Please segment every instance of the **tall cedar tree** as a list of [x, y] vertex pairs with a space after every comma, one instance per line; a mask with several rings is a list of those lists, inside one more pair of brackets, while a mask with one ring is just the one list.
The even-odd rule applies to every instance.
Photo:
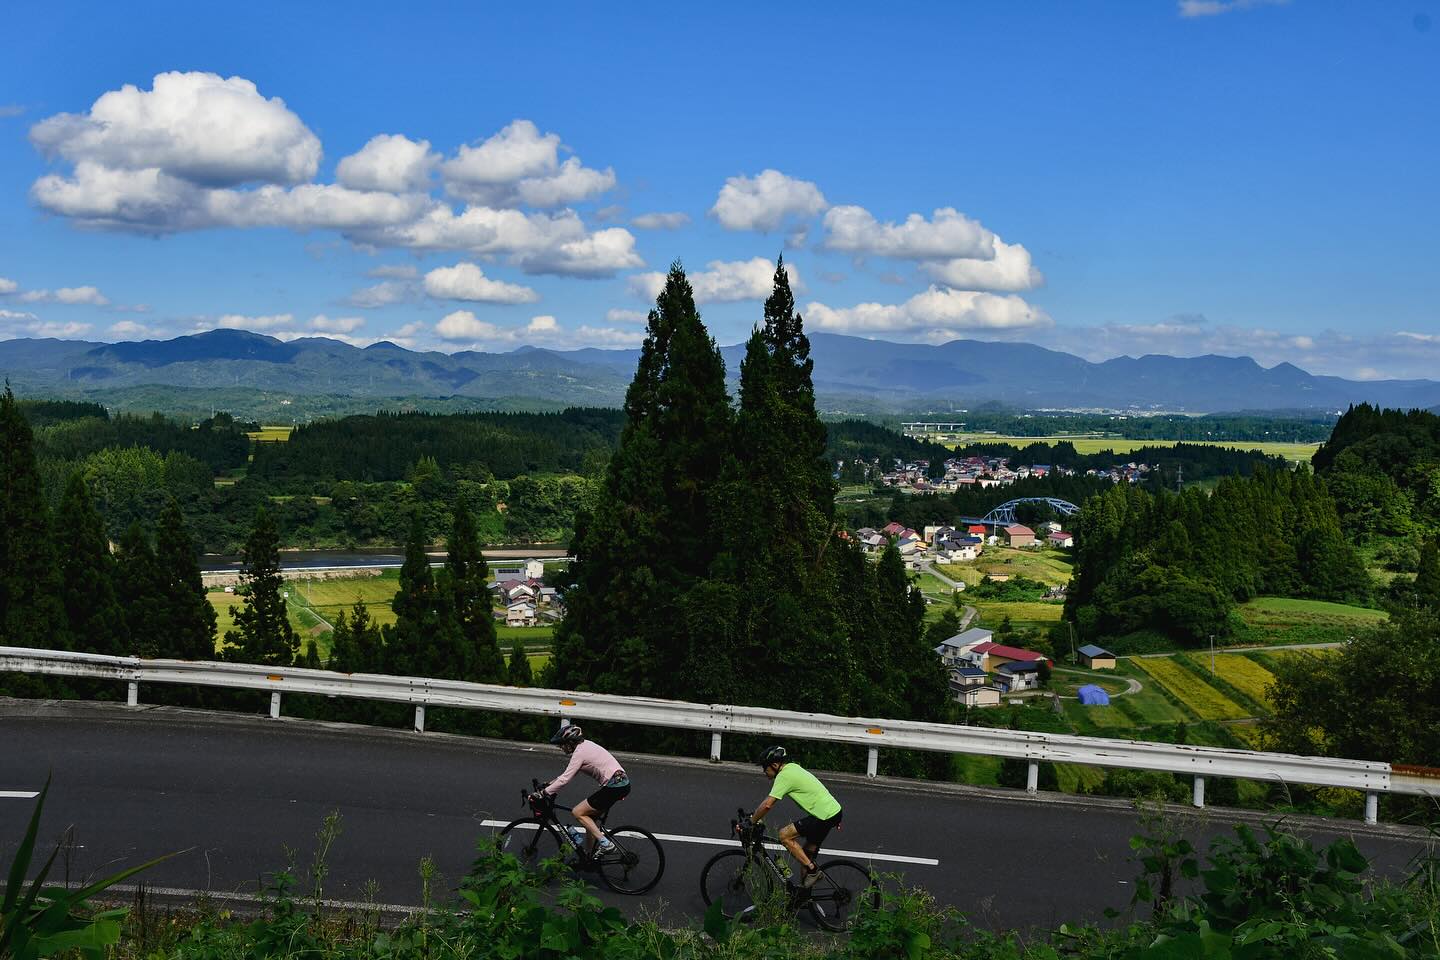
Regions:
[[481, 682], [501, 682], [505, 674], [505, 660], [498, 646], [491, 593], [487, 584], [488, 569], [472, 514], [463, 498], [454, 505], [452, 529], [448, 541], [445, 568], [452, 597], [451, 603], [463, 643], [464, 669], [461, 678]]
[[1415, 605], [1419, 607], [1427, 607], [1440, 612], [1440, 543], [1432, 539], [1422, 547], [1417, 573], [1413, 586]]
[[227, 659], [243, 662], [282, 666], [293, 664], [299, 651], [299, 639], [289, 621], [279, 564], [277, 532], [269, 512], [262, 506], [257, 511], [254, 527], [242, 550], [243, 565], [240, 580], [245, 592], [243, 607], [228, 608], [236, 626], [225, 634], [225, 652]]
[[510, 686], [521, 687], [530, 687], [533, 683], [533, 672], [521, 640], [513, 641], [508, 662], [507, 681]]
[[63, 599], [69, 631], [77, 650], [108, 655], [125, 655], [131, 652], [124, 608], [119, 601], [117, 590], [119, 571], [104, 530], [104, 523], [95, 508], [82, 474], [77, 471], [70, 475], [55, 520], [56, 546], [60, 560]]
[[711, 528], [712, 488], [728, 448], [731, 417], [720, 352], [700, 321], [690, 284], [676, 262], [648, 317], [647, 334], [625, 404], [627, 422], [593, 510], [578, 517], [572, 551], [576, 557], [565, 594], [567, 616], [556, 635], [552, 682], [575, 688], [637, 694], [680, 695], [690, 686], [680, 668], [687, 659], [688, 643], [682, 628], [681, 600], [692, 585], [707, 575], [716, 550]]
[[124, 611], [129, 641], [128, 654], [148, 658], [161, 657], [169, 624], [164, 577], [160, 570], [154, 550], [141, 524], [136, 520], [126, 529], [119, 543], [116, 558], [119, 572], [117, 582]]
[[380, 627], [371, 618], [364, 600], [357, 598], [348, 617], [343, 610], [337, 616], [332, 636], [332, 648], [328, 668], [339, 672], [380, 674], [385, 668], [383, 644]]
[[156, 537], [155, 558], [158, 573], [164, 585], [164, 599], [167, 610], [168, 628], [162, 640], [162, 656], [188, 660], [214, 659], [217, 617], [214, 607], [207, 598], [199, 566], [195, 542], [186, 526], [178, 503], [171, 497], [161, 515]]
[[467, 662], [463, 640], [454, 613], [453, 599], [446, 572], [437, 579], [426, 554], [426, 534], [423, 521], [418, 515], [412, 523], [399, 580], [399, 588], [391, 603], [396, 619], [395, 624], [385, 626], [383, 633], [387, 667], [386, 672], [393, 674], [464, 680]]
[[0, 399], [0, 645], [40, 648], [67, 649], [70, 644], [66, 614], [61, 595], [61, 576], [52, 547], [50, 522], [34, 452], [33, 435], [8, 385]]

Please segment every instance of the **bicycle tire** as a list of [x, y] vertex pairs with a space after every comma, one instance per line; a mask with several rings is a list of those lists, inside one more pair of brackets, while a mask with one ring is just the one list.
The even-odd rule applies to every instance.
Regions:
[[867, 900], [873, 908], [879, 908], [880, 892], [873, 873], [864, 866], [850, 860], [834, 860], [819, 865], [822, 875], [809, 892], [806, 902], [817, 925], [829, 931], [842, 932], [848, 930], [854, 921], [855, 911]]
[[540, 873], [542, 863], [547, 860], [561, 860], [569, 851], [568, 844], [564, 843], [554, 827], [546, 823], [539, 823], [533, 818], [520, 818], [506, 825], [499, 833], [501, 851], [514, 855], [528, 872]]
[[633, 825], [603, 830], [616, 846], [616, 851], [596, 856], [595, 865], [603, 883], [617, 893], [636, 895], [646, 893], [657, 884], [663, 875], [665, 867], [664, 850], [657, 838], [648, 831]]
[[702, 897], [707, 907], [720, 901], [722, 915], [731, 920], [739, 918], [743, 921], [752, 919], [762, 905], [773, 898], [774, 880], [763, 864], [742, 850], [726, 850], [715, 855], [703, 866], [700, 880]]

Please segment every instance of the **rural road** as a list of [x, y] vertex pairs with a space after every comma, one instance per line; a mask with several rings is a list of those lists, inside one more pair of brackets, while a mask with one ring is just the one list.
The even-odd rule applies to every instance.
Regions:
[[[518, 814], [521, 785], [559, 773], [562, 755], [552, 747], [295, 720], [276, 720], [164, 708], [0, 699], [0, 863], [12, 856], [33, 805], [20, 795], [55, 777], [41, 832], [48, 845], [73, 824], [75, 848], [62, 860], [69, 878], [100, 874], [165, 852], [195, 848], [151, 871], [146, 882], [159, 886], [226, 893], [255, 891], [263, 874], [284, 866], [287, 846], [306, 865], [324, 815], [339, 809], [344, 832], [333, 848], [327, 897], [361, 901], [367, 879], [377, 881], [379, 901], [412, 905], [421, 896], [416, 864], [432, 855], [450, 890], [471, 860], [475, 841]], [[946, 785], [834, 775], [824, 777], [846, 808], [845, 824], [830, 842], [835, 854], [869, 858], [876, 870], [897, 872], [990, 928], [1026, 927], [1101, 917], [1102, 909], [1127, 905], [1136, 873], [1127, 844], [1138, 825], [1129, 804]], [[602, 895], [628, 912], [642, 909], [676, 920], [702, 912], [697, 880], [702, 864], [723, 845], [736, 806], [756, 804], [768, 784], [752, 765], [620, 754], [636, 786], [615, 817], [665, 835], [666, 875], [651, 896], [638, 900]], [[1305, 828], [1325, 837], [1350, 833], [1381, 870], [1397, 875], [1422, 841], [1399, 828], [1310, 820]], [[1239, 815], [1213, 810], [1193, 827], [1198, 835], [1222, 834]], [[573, 787], [561, 799], [572, 802], [581, 792]], [[804, 743], [789, 746], [803, 758]]]

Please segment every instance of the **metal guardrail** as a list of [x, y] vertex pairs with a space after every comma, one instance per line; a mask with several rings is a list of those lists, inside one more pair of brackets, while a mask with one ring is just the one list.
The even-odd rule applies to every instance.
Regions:
[[755, 707], [722, 705], [422, 678], [359, 674], [225, 662], [146, 659], [0, 646], [0, 671], [81, 677], [127, 682], [129, 706], [138, 706], [140, 682], [265, 691], [271, 694], [270, 717], [279, 718], [284, 693], [304, 694], [414, 704], [416, 732], [423, 732], [427, 706], [611, 721], [711, 733], [711, 760], [720, 760], [723, 734], [732, 733], [863, 745], [868, 748], [867, 775], [876, 776], [880, 748], [996, 756], [1028, 760], [1027, 791], [1037, 793], [1039, 764], [1046, 761], [1169, 772], [1193, 777], [1193, 804], [1203, 806], [1206, 777], [1223, 777], [1355, 789], [1366, 794], [1365, 822], [1376, 822], [1378, 794], [1395, 793], [1440, 797], [1440, 770], [1375, 762], [975, 727], [916, 721], [865, 719]]

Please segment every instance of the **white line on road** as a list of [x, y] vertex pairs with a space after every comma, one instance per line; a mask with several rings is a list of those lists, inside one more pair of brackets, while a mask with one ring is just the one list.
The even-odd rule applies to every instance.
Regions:
[[38, 797], [38, 792], [30, 791], [0, 791], [0, 799], [8, 798], [19, 799], [28, 799]]
[[[822, 853], [831, 856], [842, 856], [874, 861], [881, 861], [931, 866], [939, 866], [939, 859], [825, 848]], [[725, 838], [698, 837], [694, 836], [657, 833], [653, 835], [658, 839], [666, 841], [716, 846], [739, 847], [738, 841]], [[481, 820], [481, 826], [500, 828], [508, 825], [509, 821], [490, 820]], [[779, 843], [767, 843], [766, 848], [779, 851], [784, 849]], [[520, 829], [535, 829], [535, 825], [530, 823], [520, 824]]]

